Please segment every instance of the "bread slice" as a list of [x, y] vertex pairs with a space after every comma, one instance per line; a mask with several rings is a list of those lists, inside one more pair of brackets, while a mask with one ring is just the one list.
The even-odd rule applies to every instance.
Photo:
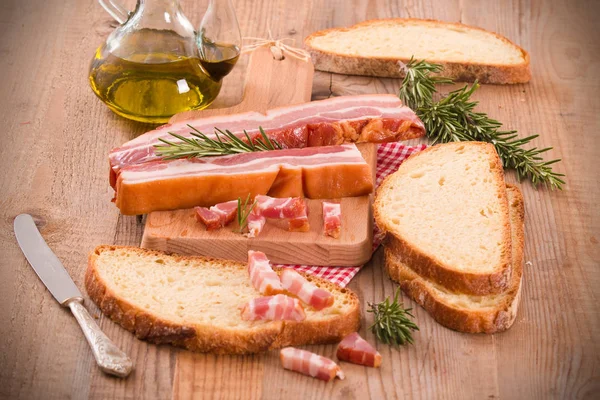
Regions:
[[387, 244], [401, 262], [411, 266], [419, 275], [443, 285], [449, 290], [474, 295], [498, 294], [504, 292], [510, 283], [511, 271], [511, 238], [507, 198], [502, 164], [492, 144], [478, 142], [462, 142], [436, 145], [414, 154], [402, 163], [397, 172], [388, 176], [378, 188], [374, 205], [374, 214], [377, 225], [387, 232]]
[[86, 288], [90, 297], [108, 317], [140, 338], [155, 343], [167, 343], [195, 351], [225, 354], [239, 354], [254, 353], [280, 347], [333, 342], [338, 342], [345, 336], [359, 329], [360, 310], [358, 298], [353, 292], [316, 277], [306, 276], [308, 280], [332, 293], [335, 297], [334, 305], [319, 312], [305, 306], [306, 318], [303, 322], [279, 321], [242, 321], [239, 306], [260, 295], [252, 286], [245, 264], [229, 261], [198, 257], [177, 256], [133, 247], [109, 246], [99, 246], [90, 255], [85, 280]]
[[508, 84], [529, 82], [531, 75], [529, 67], [530, 60], [527, 52], [504, 37], [482, 29], [462, 24], [420, 19], [382, 19], [363, 22], [348, 28], [335, 28], [316, 32], [305, 38], [305, 46], [311, 55], [315, 68], [319, 70], [345, 74], [401, 78], [404, 74], [397, 61], [407, 62], [413, 56], [418, 60], [425, 60], [443, 65], [444, 69], [441, 75], [461, 81], [472, 81], [476, 79], [483, 83]]
[[386, 247], [385, 254], [387, 271], [391, 278], [400, 283], [402, 290], [432, 315], [435, 320], [446, 327], [462, 332], [473, 333], [492, 333], [504, 331], [512, 325], [516, 317], [520, 299], [523, 270], [524, 224], [524, 209], [523, 198], [518, 188], [507, 184], [511, 225], [513, 274], [507, 291], [497, 295], [483, 296], [473, 296], [452, 292], [440, 285], [420, 276], [408, 265], [399, 260], [392, 249]]

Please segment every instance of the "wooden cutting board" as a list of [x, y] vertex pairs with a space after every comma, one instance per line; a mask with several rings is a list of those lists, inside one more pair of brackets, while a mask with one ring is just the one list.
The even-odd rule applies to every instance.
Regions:
[[[203, 255], [242, 261], [246, 261], [248, 249], [264, 251], [273, 263], [345, 266], [361, 265], [370, 259], [372, 248], [372, 229], [371, 196], [341, 199], [342, 215], [342, 229], [340, 238], [334, 239], [323, 235], [321, 200], [308, 200], [310, 232], [288, 232], [283, 221], [268, 221], [263, 231], [258, 237], [251, 239], [233, 231], [237, 226], [236, 222], [218, 231], [207, 232], [202, 224], [197, 222], [192, 209], [185, 210], [154, 212], [148, 215], [141, 245], [146, 248], [191, 255]], [[310, 101], [314, 69], [312, 63], [287, 56], [280, 60], [276, 59], [268, 47], [253, 51], [248, 66], [242, 103], [229, 108], [201, 110], [183, 113], [174, 116], [170, 122], [176, 122], [217, 115], [237, 113], [247, 111], [265, 111], [272, 108], [302, 103]], [[370, 164], [374, 176], [376, 164], [376, 146], [371, 144], [364, 144], [359, 146], [365, 160]]]

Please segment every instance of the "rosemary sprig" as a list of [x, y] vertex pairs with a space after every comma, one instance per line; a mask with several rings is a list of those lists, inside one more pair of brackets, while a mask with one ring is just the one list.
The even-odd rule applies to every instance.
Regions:
[[415, 318], [410, 312], [412, 308], [404, 309], [402, 304], [397, 301], [401, 290], [397, 290], [394, 299], [390, 304], [390, 297], [379, 303], [367, 303], [370, 308], [368, 311], [374, 314], [374, 323], [369, 327], [378, 340], [386, 344], [392, 344], [396, 346], [403, 345], [407, 343], [413, 344], [412, 331], [419, 331], [418, 326], [408, 317]]
[[247, 197], [243, 204], [241, 198], [238, 198], [237, 213], [237, 219], [239, 228], [236, 232], [242, 233], [247, 225], [248, 221], [247, 222], [248, 217], [252, 211], [256, 204], [256, 200], [251, 204], [248, 210], [248, 204], [250, 197], [250, 193], [248, 193]]
[[425, 125], [428, 137], [435, 142], [483, 141], [494, 144], [499, 155], [503, 162], [504, 167], [515, 169], [519, 180], [529, 178], [535, 186], [543, 184], [553, 189], [562, 189], [564, 175], [553, 171], [551, 165], [561, 160], [544, 161], [540, 154], [552, 149], [551, 147], [541, 149], [535, 148], [527, 149], [523, 147], [540, 135], [534, 135], [519, 139], [516, 130], [501, 131], [502, 124], [483, 113], [473, 111], [479, 102], [470, 100], [471, 96], [480, 86], [476, 81], [470, 88], [467, 84], [462, 88], [451, 92], [437, 101], [433, 98], [437, 91], [435, 83], [448, 84], [454, 83], [451, 79], [430, 75], [442, 72], [442, 66], [424, 61], [417, 61], [412, 58], [406, 66], [406, 74], [399, 91], [399, 98], [408, 106], [414, 109]]
[[215, 127], [215, 135], [216, 139], [212, 139], [192, 126], [188, 124], [188, 127], [194, 132], [190, 132], [191, 137], [185, 137], [181, 135], [169, 132], [170, 135], [179, 140], [176, 142], [161, 138], [158, 139], [162, 144], [153, 145], [157, 154], [166, 160], [184, 158], [205, 157], [235, 154], [248, 152], [265, 151], [281, 149], [281, 145], [277, 141], [268, 138], [262, 127], [258, 127], [262, 137], [252, 140], [245, 130], [244, 135], [247, 141], [241, 139], [228, 130], [223, 131]]
[[425, 60], [417, 61], [412, 58], [404, 67], [406, 74], [400, 87], [399, 96], [405, 105], [415, 110], [430, 105], [433, 101], [433, 96], [436, 91], [435, 84], [453, 84], [452, 80], [448, 78], [437, 76], [431, 76], [431, 74], [439, 74], [443, 69], [442, 65], [427, 63]]

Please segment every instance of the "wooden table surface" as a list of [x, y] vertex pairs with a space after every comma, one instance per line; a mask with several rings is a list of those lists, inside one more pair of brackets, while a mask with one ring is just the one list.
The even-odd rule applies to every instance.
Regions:
[[[600, 235], [598, 166], [600, 118], [600, 33], [597, 20], [600, 11], [599, 2], [505, 0], [500, 2], [469, 0], [408, 1], [376, 0], [302, 1], [234, 0], [243, 33], [248, 36], [267, 36], [301, 38], [318, 29], [349, 25], [372, 17], [422, 17], [467, 23], [501, 33], [530, 51], [533, 79], [528, 85], [482, 87], [476, 95], [482, 109], [524, 135], [539, 133], [535, 146], [555, 146], [547, 156], [564, 159], [555, 169], [567, 174], [567, 185], [562, 193], [533, 189], [527, 181], [520, 185], [526, 201], [526, 259], [534, 264], [526, 269], [521, 305], [516, 322], [508, 332], [495, 335], [460, 334], [438, 325], [418, 306], [414, 312], [421, 330], [415, 336], [415, 344], [398, 350], [378, 344], [384, 362], [379, 370], [344, 364], [348, 379], [327, 384], [281, 369], [276, 352], [244, 357], [193, 354], [166, 346], [147, 345], [102, 316], [92, 303], [86, 302], [105, 332], [135, 360], [135, 372], [125, 381], [101, 374], [76, 322], [66, 310], [60, 308], [23, 257], [12, 232], [13, 217], [24, 212], [34, 215], [42, 233], [81, 289], [88, 252], [100, 243], [139, 245], [143, 227], [141, 219], [121, 216], [110, 200], [113, 193], [107, 182], [107, 152], [149, 128], [113, 115], [93, 94], [87, 82], [88, 64], [94, 52], [116, 25], [94, 0], [64, 1], [11, 0], [0, 3], [0, 119], [2, 130], [0, 194], [0, 241], [2, 248], [0, 284], [0, 399], [122, 398], [317, 398], [447, 398], [472, 399], [591, 398], [600, 396], [600, 321], [598, 309], [600, 278]], [[313, 99], [360, 93], [396, 93], [399, 80], [351, 77], [317, 72], [314, 80]], [[396, 287], [383, 272], [381, 250], [350, 284], [364, 304], [392, 294]], [[241, 99], [244, 58], [228, 80], [215, 106], [233, 105]], [[199, 22], [208, 1], [185, 0], [182, 7], [195, 25]], [[335, 345], [309, 347], [323, 355], [334, 356]], [[373, 336], [365, 331], [372, 318], [363, 312], [361, 333], [373, 342]]]

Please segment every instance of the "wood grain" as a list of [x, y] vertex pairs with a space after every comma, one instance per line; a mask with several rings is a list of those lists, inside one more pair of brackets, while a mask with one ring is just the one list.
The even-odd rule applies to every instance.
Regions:
[[[598, 303], [600, 296], [600, 228], [598, 168], [600, 117], [600, 32], [596, 19], [600, 12], [598, 1], [536, 0], [479, 1], [471, 0], [360, 0], [302, 1], [233, 0], [244, 36], [294, 37], [298, 43], [314, 30], [353, 24], [367, 18], [418, 17], [458, 21], [497, 31], [530, 51], [533, 80], [527, 85], [482, 87], [476, 95], [482, 109], [522, 135], [540, 133], [533, 145], [554, 148], [548, 156], [564, 159], [554, 168], [567, 174], [567, 185], [562, 193], [534, 189], [527, 181], [520, 184], [526, 203], [526, 258], [534, 264], [526, 269], [523, 297], [517, 321], [508, 332], [492, 336], [459, 334], [439, 326], [420, 307], [414, 310], [420, 328], [414, 345], [397, 350], [378, 344], [384, 363], [378, 370], [343, 364], [348, 379], [327, 384], [281, 369], [275, 352], [249, 357], [221, 357], [197, 354], [146, 344], [102, 317], [92, 303], [86, 303], [106, 333], [133, 357], [137, 368], [126, 381], [107, 377], [98, 370], [74, 319], [57, 305], [23, 257], [12, 234], [12, 218], [24, 211], [34, 215], [43, 235], [81, 288], [88, 251], [100, 243], [140, 244], [144, 220], [120, 216], [111, 201], [106, 154], [111, 149], [147, 130], [148, 126], [123, 120], [110, 112], [93, 94], [87, 83], [87, 68], [94, 51], [116, 26], [94, 0], [68, 1], [8, 0], [0, 3], [0, 121], [3, 127], [0, 160], [3, 173], [0, 177], [0, 244], [3, 251], [0, 270], [0, 399], [132, 398], [302, 398], [527, 399], [598, 398], [600, 394], [600, 346], [596, 338], [600, 330]], [[396, 93], [398, 80], [353, 77], [316, 72], [313, 83], [313, 99], [355, 93]], [[379, 251], [350, 284], [364, 302], [379, 301], [397, 288], [382, 271], [382, 255]], [[231, 106], [241, 101], [248, 57], [244, 56], [226, 83], [214, 107]], [[183, 0], [183, 10], [197, 25], [208, 1]], [[306, 347], [326, 356], [334, 356], [335, 345]], [[361, 334], [374, 343], [366, 329], [372, 316], [364, 312]], [[131, 10], [134, 0], [125, 1]]]

